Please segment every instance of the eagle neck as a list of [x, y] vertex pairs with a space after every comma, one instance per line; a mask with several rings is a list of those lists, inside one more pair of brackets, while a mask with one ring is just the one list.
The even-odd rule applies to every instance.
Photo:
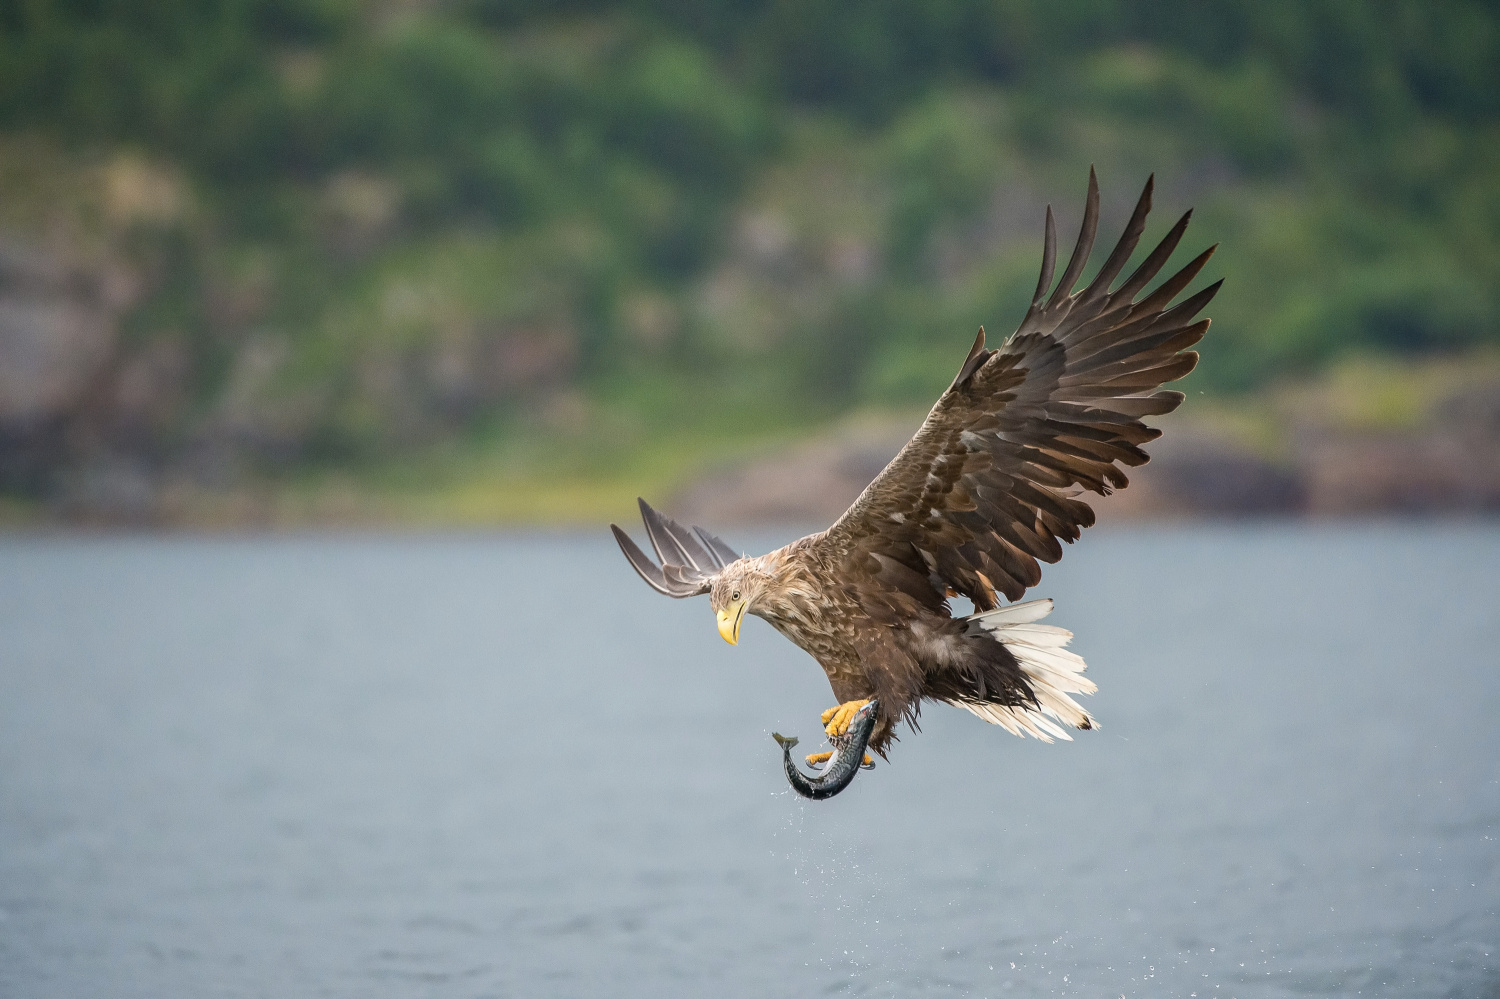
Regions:
[[809, 602], [815, 600], [816, 589], [807, 568], [797, 556], [796, 543], [761, 557], [758, 569], [769, 581], [749, 610], [783, 630], [783, 626], [807, 620]]

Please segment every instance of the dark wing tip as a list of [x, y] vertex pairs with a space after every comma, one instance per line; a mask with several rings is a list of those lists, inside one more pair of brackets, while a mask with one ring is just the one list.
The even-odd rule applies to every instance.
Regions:
[[665, 578], [660, 567], [654, 564], [619, 525], [611, 524], [611, 531], [627, 560], [644, 581], [654, 589], [666, 595], [674, 595]]
[[951, 387], [957, 387], [966, 382], [988, 359], [992, 352], [985, 350], [985, 332], [984, 327], [980, 326], [975, 340]]
[[726, 542], [699, 526], [694, 526], [692, 529], [701, 541], [718, 562], [720, 569], [738, 560], [742, 557], [733, 550]]
[[711, 552], [690, 529], [652, 509], [643, 499], [639, 499], [642, 509], [642, 516], [653, 545], [664, 566], [670, 563], [680, 564], [697, 572], [702, 573], [715, 566], [716, 560]]
[[1043, 262], [1032, 303], [1032, 312], [1039, 308], [1052, 282], [1055, 269], [1057, 235], [1055, 217], [1049, 203], [1045, 212]]
[[1134, 252], [1145, 229], [1146, 220], [1152, 208], [1154, 185], [1154, 174], [1147, 179], [1127, 224], [1114, 248], [1090, 284], [1080, 296], [1083, 302], [1097, 301], [1109, 293], [1109, 288]]
[[1077, 242], [1067, 267], [1047, 303], [1046, 308], [1051, 309], [1072, 293], [1074, 287], [1086, 264], [1096, 238], [1100, 209], [1100, 196], [1096, 173], [1091, 165], [1084, 215]]
[[691, 570], [684, 566], [676, 565], [659, 566], [650, 559], [621, 528], [611, 523], [611, 529], [622, 551], [631, 565], [646, 583], [662, 594], [676, 598], [688, 597], [707, 592], [710, 577], [696, 570]]

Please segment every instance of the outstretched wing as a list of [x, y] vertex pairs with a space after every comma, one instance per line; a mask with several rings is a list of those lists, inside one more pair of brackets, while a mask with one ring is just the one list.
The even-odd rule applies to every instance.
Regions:
[[644, 553], [621, 528], [611, 523], [611, 530], [630, 564], [645, 581], [659, 592], [677, 598], [699, 595], [708, 592], [718, 571], [740, 557], [723, 541], [700, 527], [686, 528], [656, 511], [643, 499], [638, 499], [647, 534], [660, 565]]
[[1192, 213], [1187, 213], [1117, 290], [1109, 290], [1139, 242], [1151, 204], [1153, 180], [1149, 180], [1120, 241], [1086, 289], [1073, 293], [1093, 246], [1099, 214], [1098, 186], [1091, 168], [1084, 221], [1076, 248], [1051, 295], [1056, 245], [1055, 223], [1048, 207], [1043, 266], [1031, 307], [1017, 331], [999, 349], [986, 349], [983, 329], [951, 386], [942, 395], [915, 436], [827, 532], [821, 542], [852, 580], [910, 590], [924, 585], [965, 594], [981, 611], [998, 605], [996, 591], [1013, 601], [1041, 579], [1039, 560], [1051, 563], [1061, 558], [1061, 540], [1071, 542], [1096, 521], [1092, 509], [1077, 497], [1085, 490], [1104, 495], [1129, 483], [1121, 466], [1139, 466], [1149, 459], [1140, 446], [1161, 434], [1140, 419], [1173, 411], [1185, 397], [1159, 388], [1193, 370], [1198, 354], [1185, 350], [1204, 336], [1210, 320], [1193, 321], [1221, 286], [1219, 281], [1174, 306], [1170, 304], [1209, 260], [1213, 246], [1137, 301], [1178, 245]]

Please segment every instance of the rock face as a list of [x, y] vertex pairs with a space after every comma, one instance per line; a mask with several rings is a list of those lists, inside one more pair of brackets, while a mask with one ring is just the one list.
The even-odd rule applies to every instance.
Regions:
[[59, 297], [11, 295], [0, 299], [0, 420], [8, 427], [34, 424], [64, 412], [76, 405], [86, 388], [108, 360], [115, 336], [109, 315], [78, 302]]
[[39, 489], [61, 450], [66, 450], [69, 425], [89, 406], [115, 357], [119, 316], [132, 300], [131, 283], [124, 274], [100, 267], [86, 268], [12, 241], [0, 241], [0, 485], [11, 490]]
[[[121, 333], [131, 309], [158, 291], [163, 276], [152, 255], [167, 238], [132, 242], [117, 232], [79, 234], [77, 225], [33, 226], [25, 236], [0, 228], [0, 495], [26, 497], [64, 521], [137, 524], [179, 521], [183, 495], [212, 494], [218, 503], [257, 490], [267, 473], [367, 446], [414, 453], [465, 432], [477, 417], [505, 405], [525, 406], [543, 424], [580, 422], [570, 412], [586, 408], [572, 387], [582, 348], [576, 320], [555, 308], [499, 319], [454, 307], [450, 299], [419, 299], [389, 328], [371, 334], [356, 315], [344, 340], [313, 359], [324, 367], [309, 374], [308, 351], [296, 355], [297, 338], [265, 319], [269, 272], [256, 261], [209, 275], [198, 318]], [[387, 297], [400, 298], [401, 282], [392, 280]]]

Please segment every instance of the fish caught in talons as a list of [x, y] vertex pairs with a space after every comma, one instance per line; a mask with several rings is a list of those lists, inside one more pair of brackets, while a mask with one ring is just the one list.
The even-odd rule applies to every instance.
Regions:
[[782, 748], [784, 769], [789, 783], [798, 794], [814, 800], [822, 800], [838, 794], [848, 786], [860, 769], [873, 769], [873, 761], [865, 752], [878, 715], [878, 701], [871, 700], [858, 709], [850, 720], [845, 734], [829, 737], [834, 749], [818, 777], [810, 777], [801, 771], [792, 758], [791, 751], [798, 743], [798, 738], [772, 733], [773, 737]]

